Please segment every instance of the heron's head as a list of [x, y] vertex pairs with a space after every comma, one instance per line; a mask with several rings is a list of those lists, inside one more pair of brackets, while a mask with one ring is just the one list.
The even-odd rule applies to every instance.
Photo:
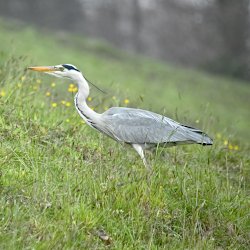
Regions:
[[81, 73], [74, 65], [70, 64], [60, 64], [62, 65], [48, 66], [42, 66], [28, 67], [28, 69], [35, 71], [42, 72], [48, 74], [53, 75], [57, 77], [71, 79], [69, 80], [77, 81], [82, 75]]

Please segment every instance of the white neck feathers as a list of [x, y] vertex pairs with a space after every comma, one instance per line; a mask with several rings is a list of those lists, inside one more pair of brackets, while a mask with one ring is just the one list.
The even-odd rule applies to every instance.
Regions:
[[76, 81], [78, 85], [78, 92], [75, 97], [75, 106], [77, 110], [80, 115], [85, 121], [87, 123], [91, 126], [93, 122], [94, 124], [98, 119], [100, 115], [87, 106], [86, 100], [89, 95], [89, 86], [85, 78], [81, 75], [77, 81], [76, 79]]

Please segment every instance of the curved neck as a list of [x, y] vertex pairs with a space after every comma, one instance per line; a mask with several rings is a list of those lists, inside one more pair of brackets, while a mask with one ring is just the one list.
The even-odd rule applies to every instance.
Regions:
[[81, 76], [76, 82], [78, 85], [78, 91], [76, 95], [75, 96], [75, 106], [77, 110], [80, 115], [85, 121], [87, 123], [90, 125], [92, 125], [92, 123], [96, 121], [96, 119], [101, 115], [97, 113], [87, 106], [86, 100], [89, 94], [89, 86], [85, 78], [81, 75]]

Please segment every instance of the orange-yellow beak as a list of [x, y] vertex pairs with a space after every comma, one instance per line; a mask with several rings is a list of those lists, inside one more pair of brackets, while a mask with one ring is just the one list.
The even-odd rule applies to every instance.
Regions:
[[29, 67], [27, 68], [34, 71], [45, 72], [53, 72], [58, 70], [53, 66], [36, 66], [34, 67]]

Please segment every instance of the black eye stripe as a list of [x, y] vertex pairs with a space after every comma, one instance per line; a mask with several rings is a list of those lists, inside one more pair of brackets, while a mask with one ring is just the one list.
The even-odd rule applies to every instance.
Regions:
[[70, 70], [75, 70], [79, 72], [80, 72], [78, 69], [71, 65], [65, 64], [62, 65], [62, 66], [67, 69]]

